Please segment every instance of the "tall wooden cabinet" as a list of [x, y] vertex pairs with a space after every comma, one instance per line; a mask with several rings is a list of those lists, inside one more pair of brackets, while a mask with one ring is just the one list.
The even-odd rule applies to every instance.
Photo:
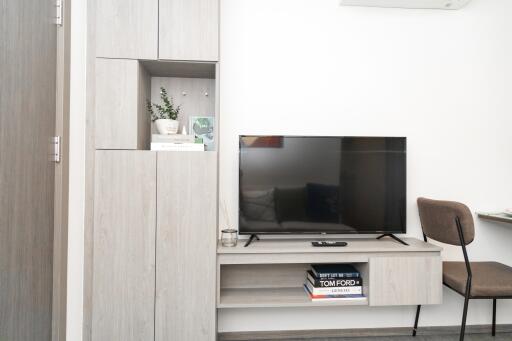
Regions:
[[160, 103], [160, 86], [164, 86], [175, 103], [181, 106], [180, 127], [186, 126], [190, 133], [189, 116], [217, 116], [218, 110], [219, 0], [93, 0], [89, 10], [89, 20], [91, 45], [88, 106], [93, 109], [88, 114], [88, 159], [94, 171], [87, 171], [86, 232], [84, 303], [84, 341], [130, 341], [177, 340], [212, 341], [216, 339], [216, 253], [217, 231], [217, 154], [214, 146], [206, 152], [154, 152], [149, 150], [152, 132], [156, 132], [146, 108], [147, 101]]
[[198, 61], [218, 61], [219, 25], [219, 0], [104, 0], [96, 2], [96, 23], [97, 27], [96, 42], [96, 56], [100, 57], [154, 60], [158, 59]]

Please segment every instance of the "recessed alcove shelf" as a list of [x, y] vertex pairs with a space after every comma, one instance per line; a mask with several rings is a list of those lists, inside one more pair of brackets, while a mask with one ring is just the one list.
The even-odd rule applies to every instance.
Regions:
[[146, 108], [146, 103], [148, 99], [155, 103], [160, 103], [160, 87], [164, 86], [175, 104], [181, 107], [180, 118], [180, 132], [184, 125], [190, 134], [189, 117], [194, 116], [207, 116], [215, 118], [214, 141], [217, 142], [217, 124], [216, 113], [218, 111], [217, 78], [217, 63], [176, 61], [115, 59], [97, 58], [96, 69], [96, 149], [145, 150], [149, 149], [151, 137], [151, 133], [156, 133]]
[[200, 62], [172, 61], [158, 60], [141, 60], [140, 62], [142, 65], [152, 77], [168, 77], [191, 78], [216, 79], [216, 63]]
[[306, 276], [306, 271], [310, 268], [310, 264], [256, 264], [248, 265], [232, 264], [220, 265], [220, 287], [218, 301], [218, 308], [239, 308], [276, 307], [300, 307], [334, 305], [368, 305], [368, 286], [364, 283], [368, 283], [368, 263], [352, 263], [360, 272], [363, 279], [363, 292], [366, 297], [360, 299], [337, 301], [312, 301], [308, 296], [303, 286]]

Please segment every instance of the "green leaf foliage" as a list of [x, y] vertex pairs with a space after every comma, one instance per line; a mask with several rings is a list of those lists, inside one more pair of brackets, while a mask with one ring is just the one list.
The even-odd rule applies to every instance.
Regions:
[[170, 99], [165, 88], [161, 86], [160, 91], [160, 96], [162, 103], [160, 104], [151, 103], [148, 99], [146, 104], [147, 110], [150, 116], [152, 121], [155, 121], [159, 119], [168, 119], [177, 120], [180, 112], [181, 106], [175, 106], [172, 97]]

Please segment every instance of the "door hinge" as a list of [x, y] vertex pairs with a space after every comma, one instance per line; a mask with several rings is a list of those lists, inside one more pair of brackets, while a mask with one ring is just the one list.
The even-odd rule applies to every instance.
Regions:
[[50, 146], [50, 161], [57, 163], [61, 162], [61, 137], [59, 136], [53, 136], [55, 137], [51, 137]]
[[56, 0], [55, 5], [56, 10], [55, 23], [58, 26], [62, 26], [63, 24], [63, 0]]

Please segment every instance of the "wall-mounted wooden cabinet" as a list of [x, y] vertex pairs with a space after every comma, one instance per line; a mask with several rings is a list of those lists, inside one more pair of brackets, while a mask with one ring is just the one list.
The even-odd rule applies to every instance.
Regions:
[[158, 59], [158, 0], [96, 0], [96, 57], [143, 59]]
[[219, 57], [219, 0], [160, 0], [159, 19], [159, 59], [180, 60], [209, 61], [218, 61]]
[[96, 57], [140, 59], [151, 60], [161, 59], [174, 60], [203, 61], [218, 61], [219, 39], [219, 0], [102, 0], [96, 2]]
[[[217, 262], [218, 283], [217, 290], [217, 308], [222, 309], [230, 309], [276, 307], [282, 308], [301, 307], [351, 306], [355, 305], [375, 307], [384, 306], [429, 305], [442, 304], [442, 264], [440, 247], [412, 238], [405, 239], [409, 246], [405, 246], [393, 241], [352, 238], [345, 248], [313, 248], [310, 241], [297, 239], [265, 239], [257, 242], [257, 247], [253, 246], [245, 248], [243, 242], [234, 247], [224, 247], [219, 242]], [[363, 297], [345, 300], [312, 301], [303, 289], [305, 272], [310, 269], [312, 264], [339, 263], [352, 264], [360, 273], [363, 284]]]

